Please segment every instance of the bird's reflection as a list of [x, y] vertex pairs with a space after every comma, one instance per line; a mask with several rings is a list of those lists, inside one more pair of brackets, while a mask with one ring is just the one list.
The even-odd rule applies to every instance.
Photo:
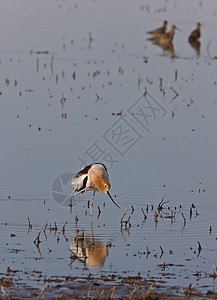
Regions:
[[168, 52], [170, 53], [170, 57], [171, 59], [176, 57], [176, 56], [173, 44], [172, 42], [168, 41], [153, 40], [152, 42], [153, 44], [162, 48], [164, 52]]
[[[75, 259], [78, 259], [85, 264], [85, 266], [89, 267], [90, 268], [95, 268], [97, 269], [103, 266], [106, 259], [109, 253], [108, 252], [108, 247], [102, 243], [99, 239], [95, 239], [92, 229], [92, 234], [88, 236], [89, 235], [85, 236], [84, 232], [81, 234], [77, 232], [73, 234], [73, 239], [70, 245], [70, 250], [72, 254], [73, 254]], [[92, 223], [91, 225], [91, 230], [92, 228]]]
[[200, 49], [201, 45], [200, 41], [196, 40], [194, 41], [189, 41], [189, 45], [190, 44], [192, 48], [194, 48], [198, 56], [200, 55]]

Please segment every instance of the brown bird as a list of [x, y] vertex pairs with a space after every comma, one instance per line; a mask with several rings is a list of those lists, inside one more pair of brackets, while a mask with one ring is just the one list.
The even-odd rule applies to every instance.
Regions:
[[174, 24], [173, 26], [172, 24], [171, 29], [169, 32], [162, 34], [157, 34], [155, 35], [151, 38], [148, 40], [155, 41], [162, 43], [167, 43], [172, 42], [173, 38], [174, 38], [175, 30], [178, 29]]
[[188, 41], [191, 42], [198, 40], [200, 38], [201, 34], [200, 29], [201, 25], [198, 21], [196, 29], [192, 31], [188, 38]]
[[164, 34], [166, 31], [167, 26], [167, 22], [166, 19], [163, 23], [163, 26], [151, 31], [146, 32], [149, 34], [155, 35], [158, 34]]

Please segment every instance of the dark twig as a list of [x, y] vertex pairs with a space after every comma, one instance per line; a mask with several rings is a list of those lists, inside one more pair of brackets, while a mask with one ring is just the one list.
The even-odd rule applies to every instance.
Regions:
[[183, 213], [181, 213], [184, 220], [184, 223], [183, 227], [187, 226], [186, 225], [186, 219]]
[[161, 252], [160, 259], [161, 259], [164, 253], [164, 251], [162, 247], [163, 246], [160, 246]]
[[47, 237], [46, 230], [48, 224], [46, 219], [46, 223], [43, 231], [45, 236], [46, 241], [47, 241]]
[[197, 257], [199, 257], [200, 253], [201, 253], [202, 247], [199, 241], [197, 241], [198, 245], [198, 253]]
[[158, 210], [162, 210], [163, 209], [163, 205], [169, 202], [170, 201], [164, 201], [164, 196], [158, 205]]
[[101, 212], [100, 208], [101, 207], [97, 206], [98, 210], [98, 214], [97, 219], [99, 219]]
[[122, 226], [123, 220], [123, 219], [125, 216], [128, 209], [129, 208], [126, 208], [120, 222]]
[[30, 218], [28, 216], [28, 233], [29, 233], [31, 229], [32, 231], [32, 226], [30, 222]]
[[67, 224], [67, 220], [65, 223], [65, 225], [64, 223], [62, 230], [64, 236], [65, 233], [65, 228]]
[[175, 93], [175, 95], [167, 104], [168, 107], [179, 95], [176, 91], [170, 84], [171, 83], [167, 82], [168, 87]]
[[143, 214], [144, 218], [144, 222], [147, 218], [147, 217], [145, 213], [144, 212], [143, 207], [141, 210]]
[[190, 207], [190, 220], [192, 217], [192, 207]]
[[40, 239], [40, 235], [42, 231], [44, 225], [41, 225], [40, 231], [39, 232], [35, 240], [34, 239], [34, 244], [39, 245], [41, 241], [40, 241], [39, 237]]

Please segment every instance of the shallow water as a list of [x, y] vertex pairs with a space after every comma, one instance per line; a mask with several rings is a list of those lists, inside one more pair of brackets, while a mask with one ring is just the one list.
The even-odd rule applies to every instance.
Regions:
[[[181, 295], [181, 288], [193, 284], [198, 291], [205, 293], [216, 288], [215, 280], [206, 273], [213, 274], [213, 263], [216, 258], [216, 178], [217, 157], [216, 120], [217, 106], [216, 91], [217, 87], [216, 58], [216, 7], [214, 1], [192, 2], [190, 8], [187, 1], [145, 3], [141, 1], [46, 1], [10, 3], [2, 1], [0, 34], [2, 38], [0, 54], [0, 133], [1, 147], [0, 198], [1, 276], [14, 273], [14, 283], [22, 283], [30, 287], [47, 287], [44, 278], [69, 276], [86, 277], [91, 273], [97, 280], [102, 276], [135, 276], [139, 274], [144, 278], [160, 281], [162, 291], [176, 286], [176, 293]], [[68, 206], [71, 189], [69, 181], [82, 166], [99, 160], [107, 165], [112, 185], [111, 192], [121, 209], [116, 208], [107, 196], [98, 193], [95, 200], [92, 223], [89, 216], [88, 201], [93, 196], [88, 192], [81, 201], [74, 200], [72, 209]], [[170, 26], [174, 23], [182, 30], [175, 33], [174, 44], [175, 57], [148, 41], [146, 31], [159, 26], [165, 18]], [[187, 42], [187, 37], [198, 21], [202, 24], [200, 56]], [[42, 225], [47, 221], [48, 227], [41, 231], [39, 248], [33, 243]], [[130, 216], [131, 226], [119, 223], [126, 207], [128, 210], [124, 220]], [[164, 197], [163, 211], [158, 211], [158, 205]], [[76, 253], [78, 259], [71, 258], [70, 248]], [[147, 217], [144, 222], [142, 207]], [[172, 210], [175, 217], [169, 218]], [[156, 221], [154, 211], [159, 214]], [[202, 247], [200, 252], [198, 240]]]

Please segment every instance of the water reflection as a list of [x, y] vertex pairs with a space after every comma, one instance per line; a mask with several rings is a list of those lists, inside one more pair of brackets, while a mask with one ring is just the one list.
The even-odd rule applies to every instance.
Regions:
[[85, 236], [84, 230], [80, 235], [79, 230], [73, 234], [73, 239], [70, 245], [70, 250], [72, 254], [71, 260], [72, 258], [71, 264], [77, 259], [83, 263], [88, 267], [97, 269], [102, 267], [103, 266], [108, 255], [108, 247], [102, 243], [99, 239], [95, 239], [92, 228], [92, 223], [91, 226], [92, 234], [90, 235]]
[[173, 43], [169, 41], [170, 42], [158, 40], [155, 40], [151, 42], [153, 43], [153, 44], [162, 48], [164, 52], [168, 52], [170, 53], [170, 57], [171, 59], [176, 57], [175, 51], [174, 48]]
[[196, 40], [194, 41], [189, 41], [189, 43], [193, 49], [195, 49], [197, 55], [199, 56], [200, 54], [200, 49], [201, 45], [200, 41]]

